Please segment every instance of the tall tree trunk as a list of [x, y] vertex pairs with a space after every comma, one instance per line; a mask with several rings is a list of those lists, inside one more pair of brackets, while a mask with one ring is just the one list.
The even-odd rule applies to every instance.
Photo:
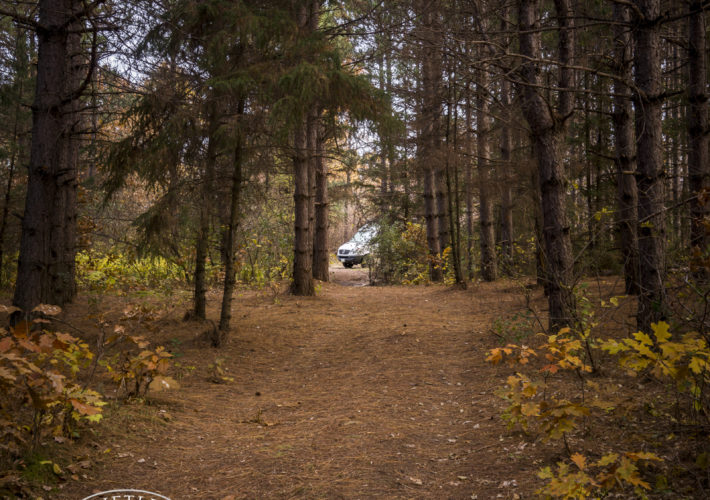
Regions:
[[[558, 109], [554, 114], [551, 106], [540, 94], [537, 88], [541, 84], [540, 75], [541, 40], [539, 14], [539, 0], [519, 0], [519, 34], [520, 50], [525, 59], [521, 64], [520, 75], [522, 83], [521, 92], [523, 113], [531, 129], [535, 154], [537, 158], [542, 207], [542, 231], [544, 242], [544, 254], [549, 293], [548, 299], [550, 328], [554, 329], [572, 324], [574, 319], [573, 264], [569, 226], [565, 210], [566, 189], [567, 183], [559, 149], [565, 128], [565, 122], [573, 110], [573, 97], [569, 90], [560, 90]], [[560, 26], [558, 56], [560, 65], [558, 85], [560, 89], [571, 89], [573, 73], [568, 67], [572, 62], [573, 48], [572, 17], [569, 6], [569, 0], [555, 0], [558, 22]]]
[[210, 216], [213, 204], [214, 180], [218, 153], [217, 136], [220, 118], [216, 109], [217, 104], [211, 102], [208, 118], [208, 140], [207, 155], [205, 160], [202, 184], [199, 224], [196, 236], [196, 249], [195, 258], [193, 310], [195, 318], [206, 320], [206, 262], [209, 248]]
[[489, 107], [487, 97], [488, 77], [487, 70], [485, 66], [478, 73], [477, 96], [477, 161], [479, 177], [479, 219], [481, 258], [481, 275], [484, 281], [495, 281], [497, 277], [497, 269], [495, 240], [493, 202], [490, 187], [490, 145], [489, 141], [490, 125]]
[[631, 95], [631, 91], [627, 83], [632, 81], [632, 72], [633, 54], [631, 34], [626, 25], [630, 24], [630, 14], [627, 6], [618, 3], [614, 5], [614, 18], [621, 22], [615, 26], [615, 61], [618, 76], [624, 81], [615, 80], [613, 88], [614, 92], [614, 107], [613, 116], [617, 181], [617, 228], [624, 264], [625, 294], [638, 294], [638, 247], [637, 230], [638, 222], [637, 211], [638, 197], [636, 181], [636, 167]]
[[[690, 244], [697, 252], [704, 253], [708, 251], [708, 232], [703, 223], [710, 212], [710, 202], [698, 198], [703, 197], [707, 199], [710, 192], [710, 167], [708, 155], [708, 123], [707, 100], [706, 26], [704, 4], [701, 0], [693, 0], [689, 5], [688, 45], [689, 49], [689, 75], [688, 98], [690, 106], [688, 117], [688, 129], [689, 141], [688, 166], [690, 190], [694, 197], [691, 203], [691, 221]], [[707, 278], [707, 272], [703, 273]]]
[[[313, 273], [313, 243], [314, 239], [315, 203], [314, 197], [316, 180], [313, 162], [317, 139], [317, 128], [316, 103], [311, 103], [310, 107], [294, 130], [294, 150], [293, 157], [294, 179], [294, 248], [293, 279], [290, 290], [292, 294], [300, 296], [310, 296], [315, 295], [315, 289]], [[311, 35], [318, 29], [318, 21], [320, 0], [311, 0], [297, 5], [297, 21], [307, 35]]]
[[[501, 106], [500, 157], [502, 172], [501, 205], [501, 254], [509, 273], [512, 269], [514, 232], [513, 227], [513, 188], [514, 184], [512, 176], [512, 135], [511, 131], [512, 125], [512, 92], [510, 80], [504, 76], [501, 80], [500, 100]], [[509, 28], [509, 7], [503, 7], [501, 14], [501, 32], [507, 32]], [[509, 46], [509, 41], [506, 36], [505, 46]]]
[[436, 209], [436, 197], [434, 188], [435, 180], [435, 174], [433, 168], [423, 167], [424, 185], [424, 195], [426, 232], [429, 257], [429, 267], [430, 279], [433, 281], [441, 281], [443, 277], [442, 270], [440, 263], [440, 245], [438, 226], [438, 219]]
[[[460, 248], [460, 236], [458, 182], [458, 170], [456, 163], [458, 157], [457, 144], [457, 129], [458, 121], [457, 117], [456, 94], [454, 87], [449, 85], [449, 97], [447, 105], [446, 126], [446, 163], [445, 170], [447, 209], [447, 221], [451, 242], [451, 261], [453, 265], [455, 284], [466, 287], [461, 269]], [[455, 80], [454, 73], [450, 70], [450, 83]], [[453, 126], [452, 132], [452, 112], [454, 113]], [[453, 167], [451, 163], [452, 158], [454, 162]]]
[[467, 237], [466, 241], [467, 255], [467, 275], [469, 280], [474, 280], [474, 258], [473, 254], [474, 246], [473, 203], [473, 170], [472, 159], [474, 154], [472, 136], [472, 115], [470, 93], [469, 85], [467, 83], [466, 94], [466, 106], [465, 110], [466, 116], [465, 156], [466, 160], [465, 165], [465, 193], [466, 215], [466, 233]]
[[67, 165], [67, 147], [74, 97], [66, 93], [73, 85], [68, 62], [70, 57], [67, 30], [72, 21], [74, 0], [40, 0], [39, 5], [39, 21], [43, 28], [37, 32], [38, 44], [37, 73], [33, 114], [32, 137], [25, 209], [22, 225], [18, 271], [13, 301], [14, 305], [28, 312], [39, 303], [56, 303], [63, 305], [63, 295], [55, 296], [52, 275], [58, 256], [53, 254], [63, 253], [64, 246], [51, 248], [57, 241], [58, 231], [55, 210], [67, 198], [59, 185], [65, 177], [66, 170], [74, 167]]
[[639, 298], [637, 321], [639, 330], [650, 331], [651, 322], [657, 322], [666, 317], [665, 294], [664, 290], [665, 264], [664, 180], [661, 119], [662, 105], [661, 95], [660, 40], [660, 0], [634, 0], [636, 16], [634, 70], [636, 89], [636, 121], [638, 180], [638, 215], [640, 224], [638, 240], [639, 250]]
[[[61, 171], [56, 175], [57, 191], [52, 218], [52, 229], [50, 235], [50, 263], [49, 270], [52, 303], [61, 304], [70, 302], [76, 294], [75, 267], [77, 210], [76, 199], [78, 180], [79, 145], [81, 128], [80, 103], [78, 99], [72, 99], [67, 104], [66, 126], [63, 141], [65, 149]], [[68, 25], [67, 43], [68, 57], [66, 62], [69, 86], [65, 91], [67, 95], [73, 94], [79, 87], [82, 81], [81, 71], [85, 64], [80, 45], [80, 31], [83, 27], [81, 22], [75, 20]], [[75, 4], [74, 9], [82, 8]]]
[[220, 334], [215, 336], [212, 344], [219, 348], [230, 329], [232, 302], [232, 297], [236, 281], [235, 254], [236, 233], [239, 224], [243, 165], [244, 161], [242, 124], [240, 119], [244, 112], [245, 102], [243, 98], [238, 101], [237, 133], [233, 164], [231, 192], [229, 207], [229, 214], [224, 245], [224, 263], [225, 273], [223, 294], [219, 326]]
[[502, 172], [501, 205], [501, 253], [507, 267], [510, 268], [513, 262], [513, 242], [514, 238], [513, 225], [513, 182], [511, 170], [511, 166], [512, 138], [510, 129], [511, 125], [510, 121], [512, 118], [510, 111], [510, 84], [507, 79], [504, 79], [501, 87], [501, 104], [503, 108], [503, 122], [501, 125], [500, 148], [500, 157]]
[[440, 209], [445, 207], [443, 192], [444, 187], [441, 165], [441, 99], [442, 70], [441, 51], [437, 41], [441, 34], [438, 11], [434, 8], [430, 0], [419, 0], [417, 5], [422, 21], [421, 31], [422, 43], [422, 100], [420, 121], [421, 131], [419, 159], [424, 177], [425, 214], [430, 263], [430, 276], [433, 281], [440, 281], [444, 278], [439, 256], [442, 251], [442, 237], [448, 235], [445, 213], [441, 214]]
[[309, 224], [310, 220], [309, 216], [311, 201], [309, 168], [311, 164], [308, 157], [307, 147], [308, 143], [306, 123], [300, 123], [294, 131], [294, 149], [293, 156], [294, 180], [295, 186], [294, 193], [295, 213], [294, 226], [295, 230], [294, 245], [293, 281], [291, 285], [291, 291], [294, 295], [305, 296], [311, 296], [315, 294], [312, 267], [312, 248], [313, 242]]
[[329, 216], [328, 179], [328, 169], [323, 154], [323, 134], [319, 133], [317, 138], [315, 156], [315, 175], [316, 179], [315, 202], [315, 226], [313, 272], [314, 278], [325, 282], [329, 281], [329, 259], [328, 238]]
[[441, 159], [444, 165], [435, 169], [435, 195], [436, 199], [439, 237], [439, 247], [442, 253], [451, 243], [451, 238], [449, 224], [449, 205], [446, 187], [446, 180], [448, 173], [446, 170], [446, 159]]

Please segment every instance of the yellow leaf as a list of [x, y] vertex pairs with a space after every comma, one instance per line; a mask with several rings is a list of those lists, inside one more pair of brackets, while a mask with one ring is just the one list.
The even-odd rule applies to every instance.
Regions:
[[521, 413], [525, 416], [538, 416], [540, 415], [539, 406], [537, 403], [526, 403], [521, 406]]
[[603, 467], [614, 463], [618, 460], [618, 454], [614, 453], [609, 453], [601, 458], [599, 461], [597, 461], [595, 465], [599, 467]]
[[704, 360], [698, 357], [693, 357], [690, 362], [689, 367], [694, 374], [699, 374], [708, 369], [708, 363]]
[[586, 457], [578, 453], [576, 453], [571, 456], [571, 459], [577, 466], [581, 471], [585, 470], [586, 466]]
[[653, 343], [653, 342], [649, 335], [646, 334], [642, 332], [637, 332], [633, 334], [633, 337], [642, 344], [649, 346], [654, 344]]
[[670, 339], [671, 335], [669, 331], [669, 327], [668, 323], [664, 322], [660, 322], [658, 323], [652, 323], [651, 327], [655, 335], [655, 336], [659, 343], [667, 342]]

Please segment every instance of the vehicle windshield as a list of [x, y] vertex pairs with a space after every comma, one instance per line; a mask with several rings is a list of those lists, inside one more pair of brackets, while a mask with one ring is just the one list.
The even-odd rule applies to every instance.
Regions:
[[369, 226], [365, 226], [358, 231], [353, 237], [351, 241], [358, 244], [365, 244], [369, 243], [371, 239], [375, 236], [377, 232], [376, 228]]

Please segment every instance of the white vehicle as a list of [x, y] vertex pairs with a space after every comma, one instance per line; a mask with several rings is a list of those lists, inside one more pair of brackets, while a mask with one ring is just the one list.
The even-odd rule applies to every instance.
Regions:
[[350, 268], [357, 264], [363, 264], [365, 257], [371, 253], [371, 241], [377, 235], [378, 229], [376, 225], [372, 224], [368, 224], [360, 228], [350, 241], [340, 246], [337, 253], [338, 260], [343, 263], [343, 267]]

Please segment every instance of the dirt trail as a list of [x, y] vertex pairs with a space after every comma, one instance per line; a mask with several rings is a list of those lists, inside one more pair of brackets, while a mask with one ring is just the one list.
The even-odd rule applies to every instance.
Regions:
[[[510, 283], [478, 285], [464, 292], [443, 287], [359, 287], [325, 283], [315, 299], [247, 292], [235, 300], [235, 330], [226, 348], [217, 352], [198, 340], [176, 317], [163, 320], [154, 340], [178, 345], [180, 367], [196, 366], [182, 378], [180, 390], [155, 394], [147, 405], [124, 405], [111, 428], [109, 418], [94, 442], [102, 457], [83, 482], [68, 481], [54, 498], [81, 498], [93, 492], [118, 488], [141, 488], [162, 493], [173, 500], [245, 498], [525, 498], [536, 486], [534, 475], [541, 450], [506, 431], [499, 418], [501, 401], [494, 393], [508, 373], [485, 364], [484, 351], [497, 343], [489, 331], [492, 321], [521, 307], [521, 298], [510, 292]], [[211, 384], [207, 365], [219, 357], [233, 383]], [[367, 270], [334, 270], [334, 282], [360, 283]]]

